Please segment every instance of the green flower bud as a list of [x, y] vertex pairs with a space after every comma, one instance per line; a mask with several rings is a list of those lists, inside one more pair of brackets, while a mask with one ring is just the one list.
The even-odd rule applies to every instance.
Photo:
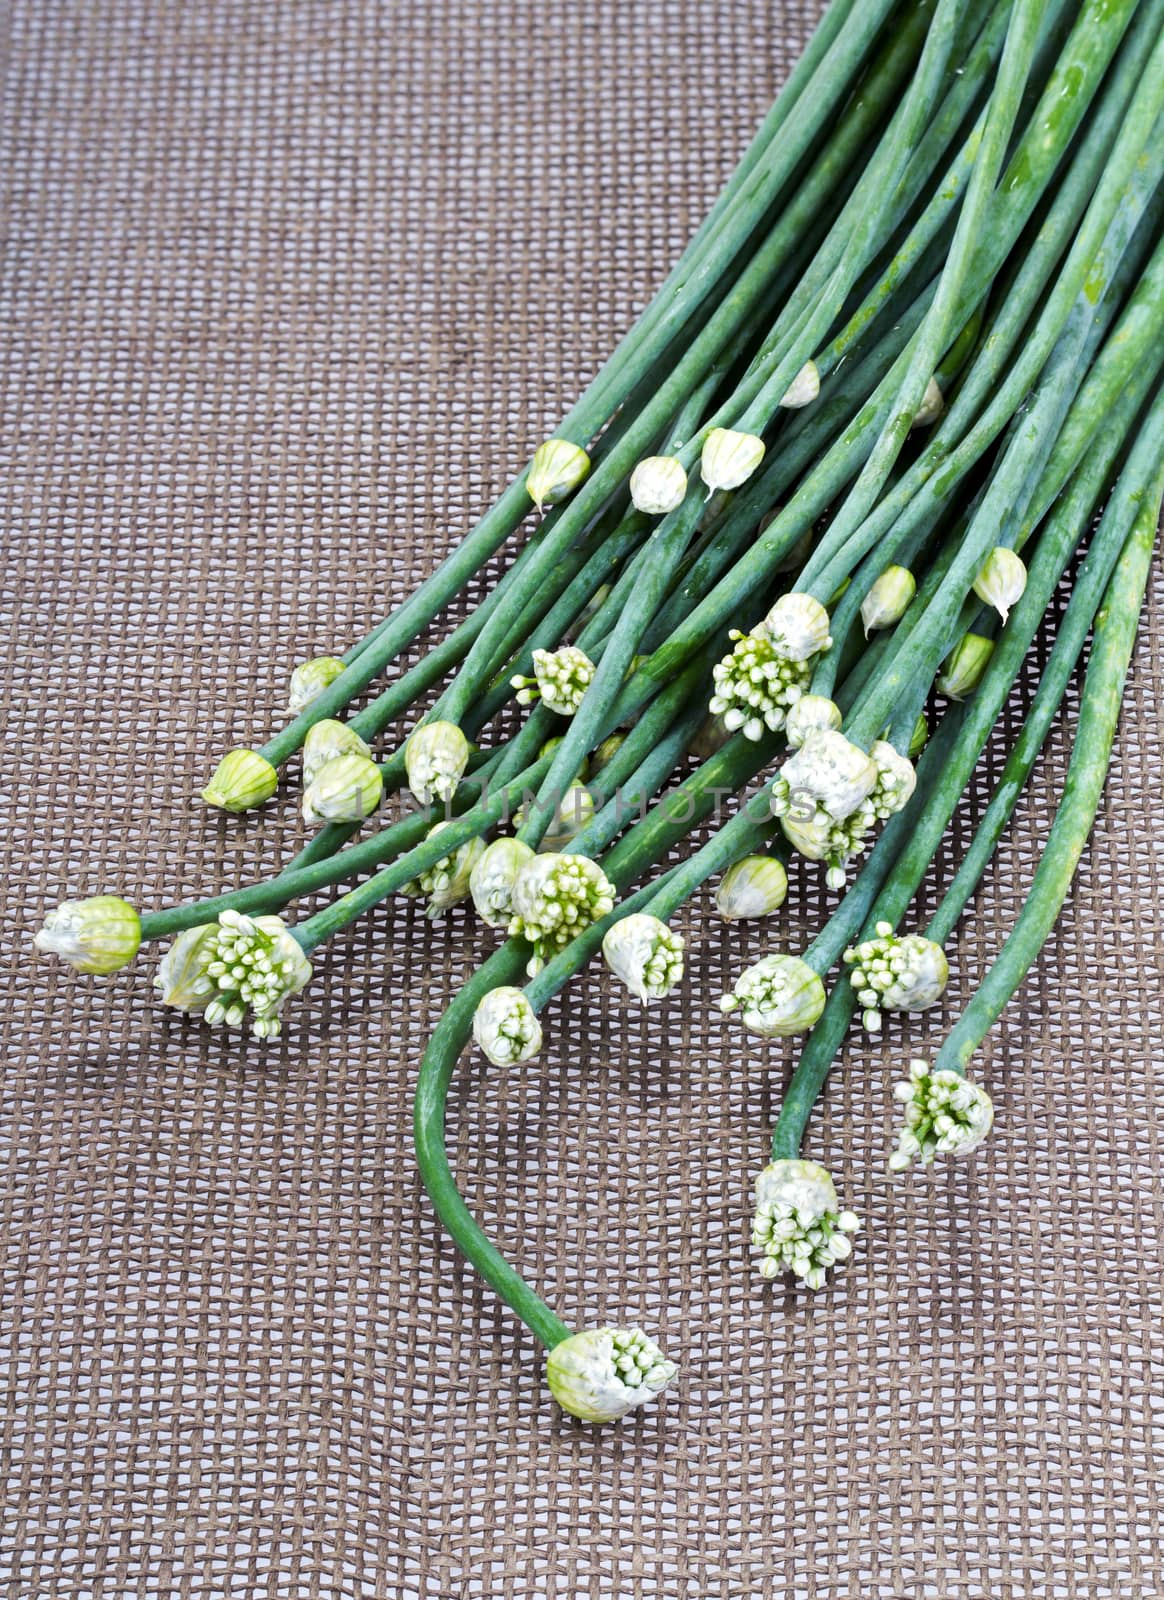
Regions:
[[787, 873], [782, 863], [772, 855], [749, 855], [729, 867], [723, 875], [717, 888], [716, 905], [721, 916], [730, 921], [768, 916], [780, 908], [786, 897], [788, 885]]
[[[546, 740], [541, 746], [538, 753], [539, 759], [553, 756], [564, 741], [564, 735], [556, 735]], [[590, 770], [588, 760], [584, 757], [573, 781], [578, 782], [584, 782]]]
[[733, 490], [749, 479], [765, 456], [764, 441], [756, 435], [723, 428], [714, 428], [708, 434], [702, 449], [700, 470], [702, 479], [709, 490], [708, 499], [716, 490]]
[[517, 987], [501, 986], [488, 992], [479, 1003], [474, 1014], [472, 1029], [475, 1042], [494, 1066], [509, 1066], [531, 1059], [540, 1051], [543, 1040], [541, 1025], [525, 993]]
[[257, 752], [247, 748], [236, 748], [223, 757], [201, 796], [207, 804], [237, 814], [261, 805], [274, 794], [278, 786], [278, 770]]
[[897, 936], [888, 920], [876, 923], [876, 937], [846, 950], [843, 959], [850, 968], [850, 982], [863, 1009], [864, 1026], [871, 1032], [880, 1031], [882, 1010], [918, 1012], [935, 1004], [944, 991], [950, 974], [947, 959], [940, 945], [920, 935]]
[[423, 807], [437, 801], [445, 805], [452, 799], [468, 764], [470, 753], [469, 740], [455, 723], [439, 720], [419, 725], [408, 738], [404, 753], [408, 788]]
[[903, 1122], [897, 1145], [888, 1162], [891, 1171], [903, 1171], [915, 1160], [927, 1166], [939, 1155], [963, 1156], [975, 1150], [987, 1137], [993, 1124], [993, 1105], [987, 1092], [951, 1069], [931, 1070], [927, 1061], [917, 1058], [910, 1063], [909, 1078], [896, 1084], [893, 1097], [903, 1106]]
[[615, 733], [604, 739], [593, 753], [589, 763], [589, 775], [593, 777], [607, 766], [624, 743], [626, 735]]
[[996, 609], [1005, 625], [1011, 608], [1023, 595], [1027, 581], [1027, 570], [1023, 561], [1011, 548], [999, 546], [993, 549], [974, 582], [973, 591], [980, 600]]
[[567, 496], [585, 480], [589, 473], [591, 465], [590, 458], [585, 450], [569, 441], [551, 438], [540, 445], [535, 452], [526, 479], [526, 486], [532, 500], [540, 511]]
[[781, 407], [788, 409], [798, 409], [808, 405], [818, 398], [821, 386], [819, 370], [815, 362], [809, 359], [795, 377], [780, 401]]
[[303, 819], [309, 825], [334, 822], [353, 822], [363, 820], [379, 806], [383, 795], [383, 777], [377, 764], [365, 756], [354, 753], [335, 758], [324, 766], [303, 794], [301, 808]]
[[828, 818], [821, 812], [806, 820], [789, 814], [780, 817], [781, 830], [799, 854], [812, 861], [820, 861], [830, 857], [832, 828]]
[[617, 921], [605, 934], [602, 945], [603, 957], [610, 970], [625, 983], [635, 997], [644, 1002], [665, 997], [681, 982], [684, 970], [684, 939], [663, 921], [647, 913], [633, 913]]
[[512, 896], [514, 884], [520, 872], [535, 857], [532, 848], [516, 838], [502, 836], [486, 847], [474, 865], [470, 874], [469, 889], [476, 911], [491, 928], [507, 927], [514, 914]]
[[808, 964], [799, 958], [775, 953], [747, 968], [736, 981], [733, 991], [720, 998], [720, 1011], [727, 1013], [742, 1008], [742, 1021], [748, 1030], [763, 1037], [784, 1037], [809, 1030], [816, 1022], [825, 1008], [826, 997], [822, 980]]
[[288, 710], [293, 715], [298, 715], [316, 701], [319, 697], [346, 669], [346, 665], [342, 659], [332, 656], [320, 656], [307, 661], [295, 667], [290, 677]]
[[609, 913], [614, 907], [615, 891], [599, 865], [588, 857], [547, 852], [537, 854], [517, 876], [512, 893], [514, 912], [508, 930], [510, 936], [523, 937], [534, 946], [528, 970], [532, 976], [553, 955], [568, 945], [580, 932]]
[[822, 729], [840, 730], [843, 718], [839, 707], [829, 698], [817, 695], [805, 694], [791, 707], [786, 717], [785, 730], [789, 746], [794, 749], [800, 748], [811, 731]]
[[217, 922], [183, 932], [164, 958], [155, 983], [165, 1003], [202, 1015], [211, 1026], [241, 1027], [249, 1012], [252, 1031], [257, 1038], [273, 1038], [280, 1032], [280, 1014], [286, 999], [302, 989], [311, 975], [311, 963], [279, 916], [248, 917], [233, 911], [223, 911]]
[[687, 492], [687, 474], [682, 464], [677, 458], [669, 456], [651, 456], [640, 461], [631, 474], [629, 487], [632, 501], [637, 511], [650, 515], [663, 515], [675, 510], [682, 504]]
[[309, 788], [326, 765], [342, 756], [354, 754], [369, 759], [371, 755], [370, 747], [349, 725], [334, 719], [324, 719], [312, 726], [304, 741], [302, 758], [304, 787]]
[[535, 648], [532, 654], [534, 677], [515, 675], [510, 679], [511, 686], [518, 691], [516, 698], [520, 705], [526, 706], [534, 703], [539, 697], [550, 711], [563, 716], [574, 716], [595, 674], [595, 665], [583, 650], [567, 644], [552, 652]]
[[861, 612], [866, 638], [871, 632], [892, 626], [898, 622], [909, 607], [916, 592], [916, 581], [908, 569], [898, 565], [891, 565], [885, 569], [871, 587], [861, 605]]
[[878, 782], [879, 770], [876, 762], [837, 730], [811, 729], [800, 748], [785, 762], [780, 771], [781, 784], [773, 792], [773, 810], [776, 815], [791, 814], [798, 822], [810, 822], [819, 811], [835, 822], [845, 821], [872, 794]]
[[994, 642], [990, 639], [974, 633], [967, 633], [958, 643], [947, 659], [935, 685], [938, 692], [953, 700], [960, 701], [969, 697], [979, 685], [994, 650]]
[[677, 1366], [664, 1358], [660, 1349], [637, 1328], [606, 1327], [579, 1333], [563, 1340], [550, 1351], [547, 1364], [547, 1379], [551, 1394], [564, 1411], [586, 1422], [603, 1423], [617, 1420], [633, 1409], [654, 1399], [676, 1374]]
[[925, 713], [920, 713], [911, 736], [908, 753], [910, 759], [915, 760], [919, 757], [928, 742], [929, 736], [929, 727]]
[[37, 950], [58, 956], [80, 973], [109, 976], [134, 960], [141, 943], [141, 919], [132, 905], [119, 897], [103, 895], [79, 901], [67, 901], [48, 913], [42, 927], [35, 933], [33, 943]]
[[912, 428], [931, 426], [942, 416], [945, 406], [942, 390], [936, 377], [931, 377], [924, 393], [922, 401], [914, 416]]
[[851, 1256], [851, 1236], [861, 1225], [856, 1213], [841, 1210], [831, 1175], [817, 1163], [793, 1158], [771, 1162], [758, 1176], [751, 1242], [764, 1254], [758, 1271], [766, 1280], [784, 1274], [790, 1274], [815, 1291], [823, 1286], [828, 1268]]
[[206, 973], [207, 964], [217, 956], [218, 923], [210, 923], [182, 931], [163, 958], [154, 982], [164, 1004], [193, 1013], [202, 1011], [217, 992], [217, 984]]
[[806, 662], [831, 646], [829, 615], [825, 607], [810, 594], [791, 591], [778, 599], [765, 618], [765, 625], [778, 655], [793, 662]]

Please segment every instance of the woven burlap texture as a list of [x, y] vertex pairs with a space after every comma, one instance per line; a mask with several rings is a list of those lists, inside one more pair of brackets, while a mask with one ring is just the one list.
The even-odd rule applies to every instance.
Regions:
[[[760, 1282], [747, 1251], [749, 1194], [791, 1055], [717, 1019], [713, 1000], [772, 930], [720, 928], [704, 899], [686, 921], [694, 952], [683, 1001], [644, 1012], [591, 977], [549, 1010], [543, 1058], [507, 1073], [464, 1062], [452, 1102], [457, 1169], [484, 1223], [573, 1325], [626, 1317], [656, 1331], [683, 1375], [662, 1403], [605, 1432], [575, 1425], [548, 1402], [534, 1342], [467, 1270], [432, 1219], [410, 1153], [410, 1090], [429, 1026], [488, 944], [460, 912], [430, 928], [410, 902], [391, 903], [335, 942], [278, 1044], [265, 1049], [164, 1014], [149, 988], [155, 956], [112, 981], [82, 980], [31, 957], [28, 935], [44, 908], [67, 894], [118, 888], [148, 907], [274, 868], [298, 837], [293, 793], [260, 816], [227, 820], [192, 800], [218, 752], [277, 725], [292, 662], [351, 640], [434, 566], [568, 405], [683, 244], [804, 42], [814, 11], [795, 0], [497, 0], [13, 0], [3, 93], [9, 250], [4, 271], [4, 936], [4, 1331], [2, 1589], [16, 1600], [145, 1597], [796, 1597], [1159, 1596], [1159, 1413], [1148, 1372], [1164, 1306], [1152, 1077], [1160, 1057], [1160, 592], [1141, 639], [1106, 805], [1058, 932], [979, 1063], [999, 1108], [989, 1152], [931, 1175], [889, 1182], [890, 1084], [910, 1052], [939, 1038], [1015, 916], [1047, 830], [1077, 699], [951, 952], [956, 976], [947, 1010], [871, 1045], [854, 1036], [809, 1135], [866, 1223], [854, 1259], [817, 1298]], [[818, 873], [798, 874], [781, 938], [796, 949], [822, 913]], [[998, 743], [935, 876], [941, 882], [1000, 762]]]

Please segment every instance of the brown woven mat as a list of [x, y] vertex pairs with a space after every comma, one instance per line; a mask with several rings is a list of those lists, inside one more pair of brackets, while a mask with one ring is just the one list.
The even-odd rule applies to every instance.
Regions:
[[[121, 887], [147, 907], [277, 864], [296, 835], [293, 798], [262, 817], [227, 821], [191, 801], [216, 752], [270, 729], [293, 661], [354, 637], [464, 530], [574, 395], [681, 246], [804, 40], [812, 6], [763, 0], [499, 0], [13, 0], [3, 108], [11, 242], [4, 274], [5, 826], [3, 1300], [11, 1362], [2, 1399], [7, 1488], [0, 1591], [13, 1597], [679, 1597], [1152, 1596], [1164, 1593], [1149, 1356], [1161, 1328], [1164, 1222], [1150, 1081], [1160, 1059], [1160, 599], [1140, 648], [1106, 808], [1059, 932], [980, 1063], [1000, 1111], [989, 1153], [931, 1177], [888, 1183], [889, 1083], [911, 1047], [898, 1029], [876, 1048], [854, 1041], [810, 1133], [867, 1223], [854, 1262], [817, 1298], [762, 1285], [746, 1248], [749, 1195], [789, 1057], [717, 1022], [710, 1001], [767, 934], [692, 917], [693, 975], [684, 1005], [644, 1015], [591, 981], [554, 1007], [537, 1067], [504, 1075], [467, 1062], [454, 1093], [459, 1171], [485, 1223], [572, 1322], [625, 1316], [657, 1329], [684, 1376], [662, 1404], [606, 1432], [574, 1426], [548, 1403], [532, 1339], [470, 1276], [433, 1221], [410, 1156], [409, 1091], [429, 1024], [485, 945], [459, 913], [430, 930], [409, 903], [389, 906], [337, 942], [279, 1044], [264, 1051], [164, 1015], [151, 996], [152, 957], [112, 982], [77, 980], [29, 956], [30, 927], [64, 893]], [[1020, 902], [1045, 832], [1066, 742], [1061, 733], [956, 944], [957, 994], [980, 975]], [[791, 896], [790, 948], [820, 914], [814, 873]]]

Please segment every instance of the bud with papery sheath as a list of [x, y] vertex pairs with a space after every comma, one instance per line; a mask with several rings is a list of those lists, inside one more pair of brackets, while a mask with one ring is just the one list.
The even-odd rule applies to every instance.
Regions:
[[341, 756], [354, 754], [367, 758], [371, 756], [370, 747], [350, 726], [336, 719], [322, 719], [309, 730], [304, 742], [302, 759], [304, 787], [309, 787], [328, 764]]
[[639, 462], [630, 476], [630, 492], [632, 501], [637, 511], [651, 515], [663, 515], [675, 510], [682, 504], [687, 492], [687, 474], [681, 462], [676, 457], [662, 456], [650, 456]]
[[346, 664], [342, 659], [332, 656], [319, 656], [295, 666], [290, 678], [288, 708], [292, 715], [297, 715], [309, 707], [346, 670]]
[[749, 479], [764, 458], [765, 448], [763, 440], [754, 434], [715, 427], [709, 433], [702, 447], [700, 473], [710, 495], [718, 490], [729, 490], [737, 488]]
[[43, 925], [34, 936], [33, 943], [39, 951], [55, 955], [83, 974], [108, 975], [128, 965], [136, 955], [141, 943], [141, 921], [134, 907], [120, 897], [101, 895], [78, 901], [66, 901], [46, 915]]
[[202, 799], [209, 805], [237, 814], [261, 805], [275, 793], [278, 785], [277, 769], [256, 751], [240, 746], [223, 757], [202, 794]]
[[552, 1395], [563, 1410], [585, 1422], [600, 1423], [616, 1421], [633, 1409], [654, 1399], [676, 1374], [677, 1366], [663, 1357], [662, 1351], [637, 1328], [604, 1327], [569, 1336], [551, 1349], [547, 1364], [547, 1381]]
[[526, 479], [526, 486], [531, 498], [540, 511], [562, 499], [580, 485], [589, 474], [591, 463], [588, 453], [576, 444], [560, 439], [551, 439], [542, 443], [535, 452]]
[[338, 756], [324, 766], [303, 794], [301, 808], [304, 821], [311, 825], [338, 822], [355, 822], [363, 820], [379, 806], [383, 795], [383, 778], [378, 765], [367, 757], [356, 753]]

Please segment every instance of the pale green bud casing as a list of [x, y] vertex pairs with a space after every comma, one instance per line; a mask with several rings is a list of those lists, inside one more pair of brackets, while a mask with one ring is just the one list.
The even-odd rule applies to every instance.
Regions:
[[523, 706], [531, 705], [540, 697], [545, 706], [555, 714], [570, 717], [577, 711], [596, 671], [594, 662], [578, 647], [567, 644], [552, 652], [536, 648], [532, 654], [534, 677], [515, 675], [510, 679], [511, 686], [518, 691], [515, 699]]
[[646, 913], [632, 913], [614, 924], [603, 937], [602, 952], [607, 966], [625, 984], [632, 994], [642, 1002], [665, 997], [681, 982], [684, 970], [684, 939], [662, 920]]
[[897, 1148], [891, 1154], [888, 1165], [891, 1171], [904, 1171], [915, 1160], [924, 1166], [932, 1163], [937, 1155], [963, 1156], [973, 1152], [987, 1137], [993, 1124], [993, 1107], [989, 1093], [951, 1069], [931, 1070], [927, 1061], [917, 1058], [910, 1063], [910, 1077], [896, 1084], [893, 1096], [903, 1108], [903, 1125], [899, 1132]]
[[944, 397], [939, 383], [936, 377], [931, 376], [911, 426], [915, 428], [931, 426], [943, 415], [945, 407]]
[[898, 753], [894, 747], [886, 741], [878, 740], [871, 745], [869, 754], [879, 770], [877, 780], [869, 799], [874, 818], [883, 821], [904, 808], [916, 791], [917, 773], [911, 761]]
[[774, 953], [746, 969], [736, 981], [733, 991], [721, 997], [719, 1005], [724, 1014], [741, 1009], [741, 1020], [749, 1031], [763, 1037], [785, 1037], [809, 1030], [821, 1016], [827, 1000], [821, 978], [800, 958]]
[[953, 700], [960, 701], [969, 697], [978, 686], [993, 653], [994, 645], [993, 640], [974, 633], [967, 633], [958, 643], [947, 659], [935, 685], [938, 692]]
[[770, 916], [781, 907], [786, 897], [788, 885], [787, 872], [777, 857], [757, 854], [748, 856], [730, 866], [722, 876], [716, 892], [716, 906], [721, 916], [730, 921]]
[[542, 443], [535, 452], [527, 475], [526, 486], [532, 500], [540, 511], [567, 496], [583, 482], [589, 474], [591, 463], [587, 452], [579, 446], [568, 441], [552, 438]]
[[831, 647], [829, 612], [817, 599], [809, 594], [792, 591], [778, 598], [765, 618], [765, 626], [778, 654], [789, 661], [805, 663]]
[[304, 787], [309, 788], [326, 765], [340, 756], [354, 754], [370, 758], [371, 750], [364, 740], [348, 725], [336, 719], [324, 719], [312, 726], [304, 741], [302, 758]]
[[820, 1164], [800, 1159], [785, 1159], [772, 1162], [757, 1176], [752, 1231], [752, 1245], [763, 1253], [758, 1271], [768, 1280], [789, 1273], [815, 1291], [823, 1286], [829, 1268], [851, 1256], [851, 1235], [861, 1227], [859, 1219], [853, 1211], [841, 1210], [832, 1176]]
[[819, 369], [814, 361], [809, 360], [801, 369], [781, 399], [780, 406], [786, 409], [800, 409], [810, 404], [817, 399], [820, 393], [821, 383]]
[[763, 440], [754, 434], [715, 427], [709, 433], [702, 447], [700, 473], [702, 480], [709, 490], [708, 499], [717, 491], [737, 489], [752, 476], [764, 457], [765, 447]]
[[629, 486], [632, 502], [638, 512], [650, 515], [663, 515], [675, 510], [682, 504], [687, 492], [687, 473], [678, 458], [667, 456], [651, 456], [640, 461], [631, 474]]
[[340, 677], [346, 669], [346, 665], [342, 659], [334, 656], [320, 656], [299, 664], [292, 672], [289, 685], [288, 711], [293, 715], [297, 715], [312, 705], [327, 688]]
[[916, 760], [925, 748], [929, 738], [929, 727], [926, 715], [922, 713], [918, 716], [909, 744], [908, 755], [911, 760]]
[[[588, 788], [582, 782], [574, 782], [564, 790], [555, 808], [553, 817], [542, 839], [542, 847], [548, 851], [558, 850], [578, 834], [592, 819], [595, 813], [594, 799]], [[528, 809], [524, 806], [518, 810], [514, 820], [519, 828], [523, 827]]]
[[[545, 741], [541, 746], [538, 753], [539, 759], [553, 756], [564, 740], [564, 735], [555, 735]], [[590, 769], [590, 762], [584, 757], [573, 781], [578, 782], [585, 782]]]
[[1021, 558], [1011, 548], [1000, 546], [993, 550], [972, 585], [975, 596], [996, 609], [1004, 625], [1008, 619], [1010, 610], [1024, 594], [1027, 581], [1027, 569]]
[[206, 803], [234, 814], [239, 814], [261, 805], [274, 794], [278, 786], [278, 770], [254, 750], [241, 747], [229, 752], [223, 757], [201, 796]]
[[304, 793], [301, 806], [303, 820], [310, 825], [361, 821], [377, 809], [383, 796], [383, 778], [377, 763], [357, 753], [339, 756], [326, 764]]
[[[483, 857], [486, 847], [482, 838], [471, 838], [455, 849], [451, 854], [436, 861], [403, 886], [400, 892], [407, 896], [428, 898], [427, 917], [435, 920], [446, 910], [468, 898], [471, 891], [471, 874]], [[426, 842], [453, 824], [451, 819], [436, 824], [426, 835]]]
[[840, 709], [831, 699], [820, 695], [805, 694], [791, 707], [786, 717], [785, 730], [788, 743], [791, 748], [799, 749], [812, 730], [840, 730], [843, 719]]
[[517, 1064], [533, 1058], [541, 1049], [543, 1037], [540, 1023], [527, 997], [520, 988], [503, 986], [489, 991], [479, 1003], [474, 1014], [472, 1029], [475, 1042], [493, 1065], [502, 1067]]
[[534, 947], [528, 970], [533, 976], [551, 956], [567, 946], [581, 931], [612, 911], [616, 893], [599, 865], [588, 857], [547, 852], [537, 854], [518, 875], [512, 893], [514, 913], [508, 927], [509, 936], [523, 937]]
[[444, 805], [452, 799], [468, 764], [470, 753], [469, 741], [457, 724], [439, 720], [423, 724], [414, 730], [405, 744], [405, 765], [408, 788], [423, 807], [436, 801]]
[[92, 975], [109, 975], [127, 966], [137, 954], [141, 941], [141, 921], [134, 907], [120, 897], [101, 895], [78, 901], [66, 901], [46, 915], [43, 925], [34, 935], [33, 944], [38, 951], [59, 957], [81, 973]]
[[881, 1031], [881, 1011], [919, 1012], [935, 1004], [945, 990], [949, 975], [947, 958], [940, 945], [920, 935], [897, 936], [888, 921], [876, 923], [876, 937], [846, 950], [843, 959], [850, 968], [850, 981], [863, 1011], [864, 1026], [871, 1032]]
[[154, 979], [154, 987], [159, 993], [163, 1004], [194, 1013], [201, 1012], [217, 992], [217, 984], [207, 975], [206, 966], [217, 954], [218, 923], [211, 923], [197, 926], [181, 932], [164, 955]]
[[894, 565], [885, 569], [871, 587], [861, 605], [861, 612], [866, 638], [872, 632], [895, 625], [907, 611], [916, 593], [916, 582], [911, 572], [902, 566]]
[[586, 1331], [564, 1339], [550, 1351], [547, 1364], [547, 1381], [552, 1395], [563, 1410], [585, 1422], [604, 1423], [615, 1421], [637, 1407], [653, 1400], [677, 1373], [677, 1366], [664, 1358], [661, 1350], [638, 1329], [606, 1327]]
[[593, 777], [603, 770], [618, 752], [625, 740], [626, 735], [616, 733], [609, 736], [601, 742], [591, 756], [588, 768], [588, 775]]
[[208, 1024], [237, 1028], [250, 1016], [252, 1033], [259, 1038], [273, 1038], [280, 1032], [280, 1013], [287, 998], [301, 990], [311, 976], [311, 963], [279, 916], [249, 917], [233, 911], [223, 911], [217, 922], [182, 933], [163, 961], [155, 982], [164, 1002], [202, 1015]]
[[476, 911], [491, 928], [507, 927], [513, 915], [513, 887], [520, 872], [534, 857], [535, 853], [530, 846], [515, 838], [503, 837], [497, 839], [486, 847], [471, 870], [469, 888]]

